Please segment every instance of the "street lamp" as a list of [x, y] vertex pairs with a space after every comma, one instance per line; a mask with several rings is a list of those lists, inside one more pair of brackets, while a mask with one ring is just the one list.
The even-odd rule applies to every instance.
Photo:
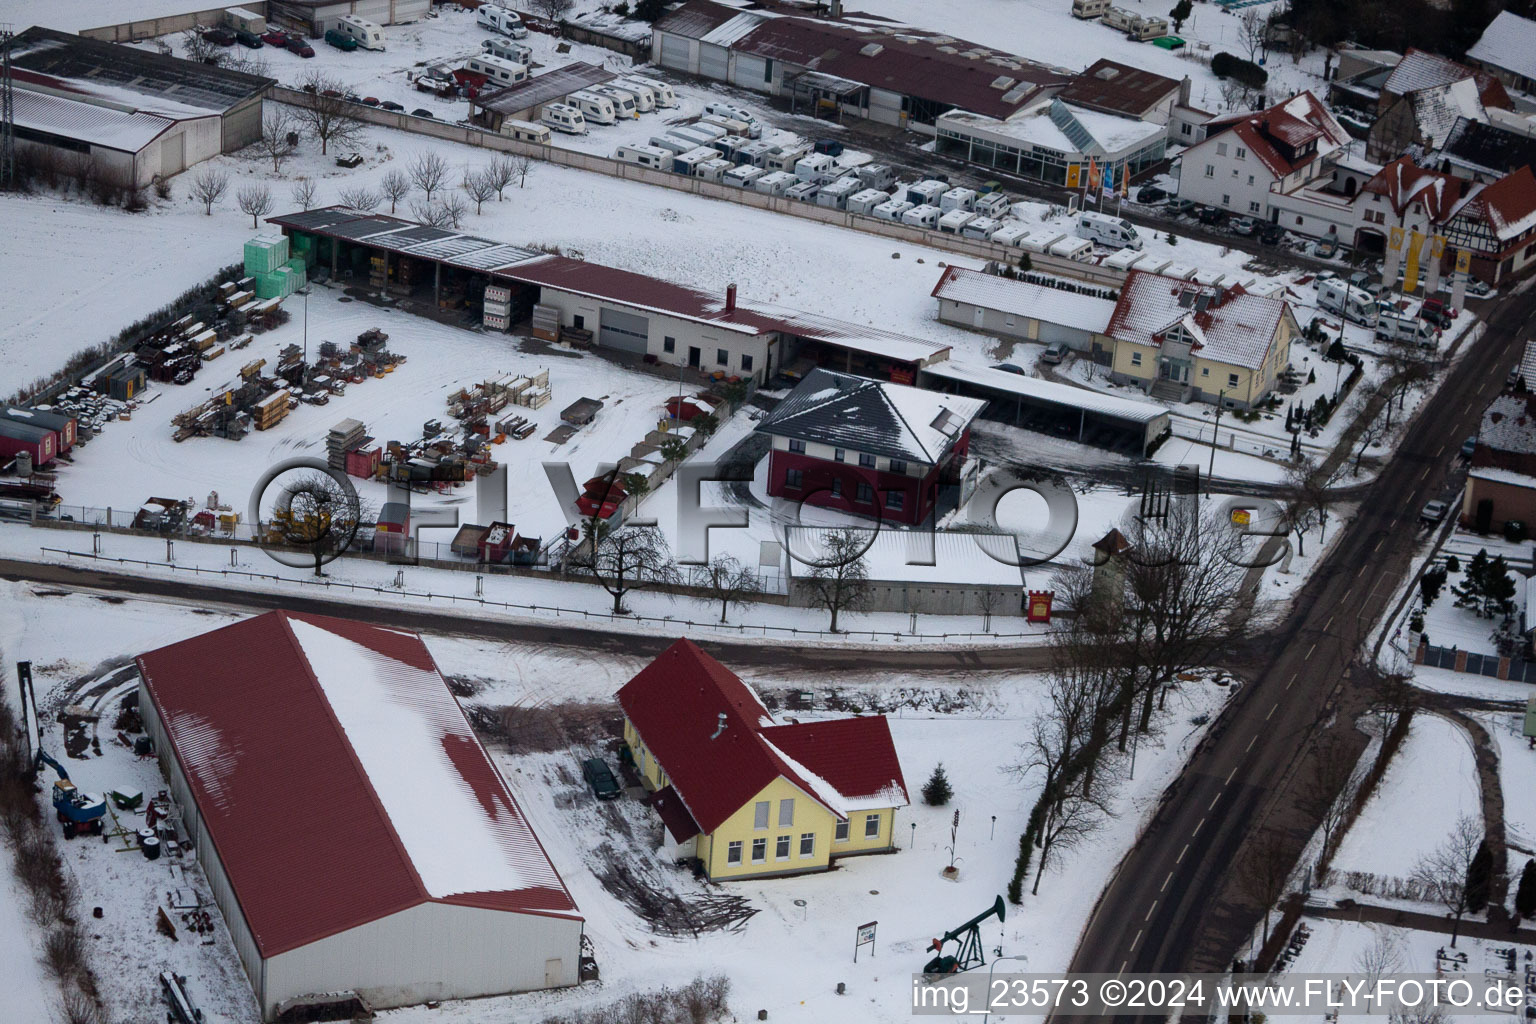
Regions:
[[988, 1024], [990, 1017], [990, 1010], [993, 974], [997, 963], [1003, 961], [1013, 961], [1027, 963], [1028, 957], [1024, 955], [1012, 955], [1008, 956], [996, 956], [989, 964], [987, 993], [988, 991], [987, 1009], [984, 1014], [984, 1024]]
[[916, 823], [914, 821], [910, 823], [911, 833], [910, 832], [909, 850], [915, 848], [915, 831]]

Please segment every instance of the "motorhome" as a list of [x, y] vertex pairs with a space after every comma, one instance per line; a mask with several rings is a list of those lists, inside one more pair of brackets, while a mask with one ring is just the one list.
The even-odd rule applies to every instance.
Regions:
[[901, 216], [901, 223], [911, 226], [930, 230], [937, 227], [941, 212], [937, 206], [922, 204], [906, 210]]
[[519, 83], [528, 79], [529, 75], [527, 66], [503, 58], [490, 55], [480, 55], [469, 58], [466, 62], [464, 68], [471, 73], [485, 76], [487, 82], [505, 86]]
[[724, 184], [745, 189], [751, 188], [755, 181], [767, 173], [761, 168], [750, 165], [741, 165], [726, 173], [723, 179]]
[[493, 36], [482, 40], [481, 47], [482, 51], [488, 54], [524, 65], [530, 65], [532, 58], [532, 49], [525, 44], [516, 42], [509, 38], [502, 36]]
[[796, 179], [796, 184], [791, 185], [784, 194], [788, 198], [808, 202], [814, 202], [817, 194], [822, 186], [811, 182], [802, 182]]
[[621, 162], [658, 170], [671, 170], [675, 155], [664, 149], [652, 146], [640, 146], [624, 145], [617, 148], [613, 155], [614, 159]]
[[642, 113], [652, 112], [656, 109], [655, 94], [651, 88], [631, 78], [619, 78], [608, 84], [612, 87], [622, 89], [630, 93], [635, 97], [637, 110]]
[[731, 135], [742, 135], [752, 138], [761, 138], [761, 128], [736, 119], [718, 115], [705, 115], [699, 119], [698, 124], [709, 124], [723, 129]]
[[480, 26], [516, 39], [527, 38], [528, 31], [517, 12], [506, 8], [490, 4], [482, 4], [477, 10], [477, 22]]
[[655, 105], [660, 108], [674, 108], [679, 105], [672, 87], [668, 84], [649, 77], [637, 75], [627, 75], [622, 80], [642, 85], [650, 89], [653, 95]]
[[660, 152], [667, 153], [668, 159], [667, 165], [675, 173], [686, 176], [697, 176], [697, 168], [705, 163], [719, 158], [718, 152], [710, 147], [698, 147], [682, 153], [673, 154], [658, 148]]
[[759, 193], [777, 196], [785, 195], [792, 185], [803, 184], [794, 174], [784, 171], [770, 171], [753, 181], [752, 188]]
[[938, 205], [940, 196], [951, 188], [947, 183], [931, 179], [927, 179], [906, 187], [904, 198], [915, 205]]
[[787, 171], [793, 173], [799, 160], [806, 156], [810, 151], [809, 147], [802, 145], [777, 145], [767, 152], [764, 166], [771, 171]]
[[507, 118], [503, 121], [499, 130], [502, 135], [510, 137], [517, 141], [547, 145], [551, 143], [551, 133], [547, 126], [520, 120]]
[[1317, 301], [1320, 308], [1341, 316], [1350, 321], [1363, 326], [1375, 327], [1378, 317], [1378, 309], [1375, 298], [1362, 289], [1353, 287], [1341, 279], [1334, 278], [1321, 283], [1317, 291]]
[[375, 23], [353, 15], [343, 15], [337, 21], [336, 28], [343, 36], [354, 39], [358, 46], [363, 49], [378, 51], [385, 51], [382, 28]]
[[797, 160], [794, 167], [794, 173], [803, 180], [821, 184], [834, 181], [841, 177], [840, 169], [833, 158], [827, 154], [812, 153]]
[[871, 163], [858, 166], [854, 172], [867, 188], [879, 190], [888, 190], [896, 183], [897, 177], [895, 171], [888, 165], [877, 163]]
[[893, 198], [875, 206], [870, 212], [875, 218], [895, 222], [900, 222], [903, 215], [914, 207], [914, 204], [902, 199]]
[[757, 128], [757, 135], [761, 135], [761, 125], [755, 115], [745, 108], [723, 101], [715, 101], [705, 105], [704, 114], [722, 116], [746, 123]]
[[541, 113], [541, 122], [553, 130], [569, 134], [587, 134], [589, 130], [581, 110], [567, 104], [559, 103], [552, 103], [544, 106]]
[[1382, 311], [1379, 315], [1374, 328], [1375, 338], [1396, 342], [1410, 341], [1426, 347], [1435, 345], [1435, 328], [1426, 321], [1417, 317]]
[[817, 205], [840, 210], [845, 209], [847, 201], [850, 197], [863, 190], [863, 184], [855, 177], [842, 177], [821, 186], [816, 199]]
[[938, 204], [941, 210], [946, 213], [956, 210], [969, 211], [974, 210], [977, 197], [977, 193], [971, 189], [957, 186], [942, 193]]
[[1080, 213], [1075, 226], [1075, 232], [1079, 237], [1117, 249], [1122, 248], [1141, 249], [1144, 243], [1133, 225], [1127, 220], [1089, 211]]
[[939, 230], [944, 233], [957, 234], [963, 234], [963, 229], [978, 217], [975, 213], [960, 208], [956, 208], [943, 213], [938, 222]]
[[987, 216], [978, 216], [964, 225], [960, 232], [963, 237], [985, 240], [989, 240], [1001, 225], [999, 221]]
[[874, 209], [890, 199], [890, 194], [873, 188], [866, 188], [848, 197], [844, 209], [850, 213], [865, 215], [870, 215]]
[[1001, 192], [991, 192], [977, 199], [974, 208], [977, 213], [1000, 221], [1010, 214], [1013, 204], [1013, 197]]
[[611, 103], [618, 118], [626, 120], [638, 118], [639, 114], [638, 108], [633, 95], [625, 90], [615, 89], [607, 85], [594, 86], [590, 91], [600, 96], [606, 97]]
[[617, 113], [612, 102], [609, 98], [590, 91], [581, 90], [569, 94], [566, 98], [567, 104], [576, 107], [581, 112], [588, 122], [600, 125], [612, 125], [617, 123]]
[[1071, 11], [1073, 17], [1085, 20], [1097, 20], [1107, 13], [1111, 6], [1110, 0], [1073, 0]]

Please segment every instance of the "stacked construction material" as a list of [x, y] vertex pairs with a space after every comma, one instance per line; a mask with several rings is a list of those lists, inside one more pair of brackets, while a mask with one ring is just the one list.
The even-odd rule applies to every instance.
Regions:
[[560, 325], [560, 312], [558, 308], [550, 305], [539, 304], [534, 306], [532, 311], [531, 332], [534, 337], [551, 342], [559, 341]]
[[483, 302], [483, 326], [488, 329], [504, 331], [509, 328], [511, 321], [511, 290], [508, 286], [491, 284], [486, 289]]
[[272, 272], [287, 262], [290, 256], [288, 238], [281, 235], [263, 235], [246, 242], [244, 248], [244, 263], [245, 273], [252, 276]]
[[332, 469], [347, 470], [347, 454], [362, 446], [368, 440], [364, 425], [355, 418], [347, 418], [334, 425], [327, 435], [328, 464]]
[[287, 389], [280, 389], [256, 403], [252, 409], [255, 428], [259, 430], [270, 429], [280, 423], [289, 411], [289, 394]]

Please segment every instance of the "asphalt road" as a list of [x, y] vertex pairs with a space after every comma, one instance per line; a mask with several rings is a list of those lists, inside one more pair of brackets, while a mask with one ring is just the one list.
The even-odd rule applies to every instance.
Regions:
[[[1345, 712], [1364, 703], [1367, 672], [1351, 663], [1408, 571], [1418, 531], [1416, 514], [1426, 500], [1449, 497], [1451, 470], [1462, 439], [1475, 433], [1483, 409], [1495, 397], [1520, 354], [1536, 308], [1536, 291], [1504, 300], [1490, 318], [1487, 334], [1451, 371], [1367, 493], [1356, 516], [1278, 628], [1272, 655], [1233, 701], [1165, 795], [1158, 813], [1109, 883], [1081, 940], [1071, 970], [1176, 972], [1226, 969], [1258, 924], [1262, 910], [1241, 894], [1234, 875], [1244, 847], [1270, 810], [1298, 825], [1285, 779], [1316, 731], [1338, 707]], [[1308, 832], [1303, 821], [1289, 833], [1298, 846]]]

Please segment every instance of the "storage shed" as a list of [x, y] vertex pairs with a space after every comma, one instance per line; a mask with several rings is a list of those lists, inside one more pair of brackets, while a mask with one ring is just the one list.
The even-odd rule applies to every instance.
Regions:
[[431, 0], [269, 0], [268, 7], [269, 17], [288, 27], [301, 27], [309, 36], [320, 37], [328, 30], [337, 28], [342, 17], [352, 15], [382, 26], [414, 22], [426, 18], [430, 12]]
[[31, 409], [11, 406], [0, 409], [0, 415], [7, 419], [40, 427], [53, 431], [58, 437], [58, 451], [62, 453], [70, 450], [76, 442], [78, 424], [75, 418], [66, 414], [44, 409]]
[[30, 453], [34, 466], [49, 464], [58, 453], [58, 439], [56, 434], [48, 428], [7, 419], [0, 419], [0, 462], [7, 462], [19, 453], [24, 452]]
[[584, 919], [418, 635], [346, 620], [277, 610], [139, 656], [139, 706], [173, 798], [267, 1022], [289, 1005], [318, 994], [354, 992], [381, 1008], [576, 984]]

